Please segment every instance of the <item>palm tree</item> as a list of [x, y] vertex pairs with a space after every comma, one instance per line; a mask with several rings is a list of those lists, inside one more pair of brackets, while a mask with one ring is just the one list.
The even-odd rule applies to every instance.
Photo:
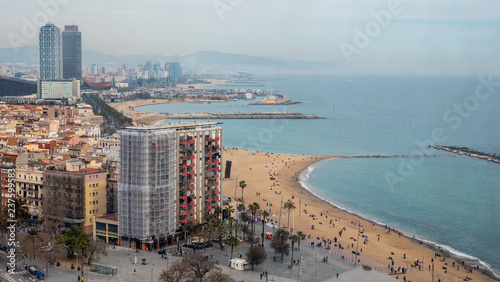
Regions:
[[[238, 222], [236, 221], [233, 226], [233, 229], [235, 233], [235, 236], [238, 240], [239, 242], [238, 233], [240, 229], [241, 231], [242, 225]], [[239, 243], [238, 245], [238, 253], [239, 251]]]
[[[241, 213], [240, 214], [245, 212], [246, 210], [246, 206], [243, 204], [238, 204], [237, 207], [237, 211]], [[241, 219], [241, 216], [240, 217]]]
[[220, 220], [220, 214], [222, 214], [222, 208], [218, 206], [216, 208], [215, 206], [214, 213], [216, 215], [216, 219], [219, 220]]
[[241, 200], [243, 201], [243, 192], [245, 187], [247, 187], [247, 185], [245, 181], [243, 180], [241, 181], [240, 181], [239, 185], [242, 190], [242, 196]]
[[226, 244], [230, 246], [231, 246], [231, 253], [230, 260], [232, 260], [234, 247], [238, 246], [239, 245], [239, 241], [235, 236], [231, 236], [226, 240]]
[[262, 220], [262, 231], [261, 235], [262, 239], [262, 247], [264, 247], [264, 243], [265, 227], [265, 221], [266, 217], [270, 214], [265, 210], [261, 210]]
[[296, 209], [296, 208], [293, 202], [289, 200], [284, 204], [284, 209], [287, 209], [288, 211], [288, 231], [290, 231], [290, 213], [291, 211]]
[[296, 232], [296, 233], [299, 238], [298, 245], [298, 251], [300, 251], [300, 242], [305, 239], [306, 235], [306, 234], [301, 231], [300, 231]]
[[227, 213], [229, 217], [231, 217], [233, 212], [235, 211], [234, 207], [231, 205], [229, 205], [224, 208], [224, 209]]
[[[17, 198], [13, 198], [14, 210], [14, 214], [15, 218], [18, 222], [18, 223], [22, 222], [23, 219], [30, 218], [31, 215], [28, 207], [26, 204], [26, 200]], [[10, 215], [8, 212], [9, 209], [5, 208], [4, 211], [5, 215], [6, 215], [10, 217]], [[9, 202], [10, 205], [13, 202]], [[12, 219], [14, 218], [9, 218]]]
[[205, 224], [204, 229], [204, 230], [208, 232], [209, 238], [209, 242], [211, 242], [211, 235], [212, 231], [216, 230], [216, 225], [213, 223], [212, 222]]
[[292, 247], [291, 263], [290, 267], [293, 268], [293, 259], [294, 245], [295, 243], [300, 241], [300, 239], [298, 235], [294, 234], [289, 237], [290, 241], [291, 239]]
[[227, 234], [227, 225], [224, 221], [220, 220], [216, 222], [216, 225], [217, 235], [219, 239], [220, 247], [221, 251], [223, 248], [223, 244], [222, 240]]
[[260, 205], [256, 202], [255, 202], [249, 205], [249, 207], [250, 213], [251, 211], [252, 219], [251, 217], [252, 223], [252, 229], [255, 233], [255, 223], [254, 225], [255, 220], [255, 216], [257, 212], [260, 208]]

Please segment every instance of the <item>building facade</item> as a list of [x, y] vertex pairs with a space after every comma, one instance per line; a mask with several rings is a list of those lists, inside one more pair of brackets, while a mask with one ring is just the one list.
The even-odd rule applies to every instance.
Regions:
[[119, 232], [120, 236], [132, 238], [146, 244], [151, 244], [155, 241], [163, 239], [175, 231], [175, 178], [172, 177], [175, 172], [175, 132], [167, 129], [156, 129], [140, 127], [124, 129], [118, 132], [118, 146], [119, 150], [118, 167], [118, 210]]
[[60, 30], [53, 22], [49, 22], [44, 26], [41, 27], [39, 33], [39, 52], [40, 74], [40, 80], [51, 79], [62, 79], [62, 70], [61, 47], [61, 37]]
[[38, 98], [46, 100], [60, 100], [64, 98], [67, 99], [80, 96], [80, 81], [75, 79], [51, 79], [49, 80], [39, 80], [37, 86]]
[[43, 206], [43, 170], [39, 169], [29, 168], [16, 169], [16, 189], [17, 197], [26, 201], [26, 204], [30, 210], [31, 214], [34, 218], [39, 216], [42, 212]]
[[77, 171], [53, 170], [46, 168], [43, 185], [44, 187], [45, 201], [44, 216], [52, 217], [56, 217], [67, 225], [78, 225], [80, 228], [93, 225], [92, 220], [93, 216], [100, 216], [106, 214], [106, 181], [107, 171], [103, 169], [88, 168]]
[[118, 165], [118, 218], [120, 223], [119, 235], [125, 237], [132, 238], [146, 244], [157, 244], [189, 222], [196, 224], [204, 223], [204, 213], [214, 213], [215, 209], [221, 202], [221, 184], [220, 171], [222, 159], [222, 129], [213, 122], [189, 122], [187, 123], [169, 124], [146, 127], [130, 127], [118, 132], [118, 146], [120, 151]]
[[62, 51], [63, 73], [63, 79], [71, 79], [82, 80], [82, 65], [81, 32], [78, 31], [78, 26], [74, 25], [66, 25], [64, 30], [62, 33]]

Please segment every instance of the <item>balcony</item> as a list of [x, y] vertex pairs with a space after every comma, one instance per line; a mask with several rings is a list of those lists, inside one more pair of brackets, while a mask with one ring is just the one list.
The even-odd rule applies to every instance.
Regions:
[[184, 208], [188, 206], [188, 205], [189, 204], [185, 203], [183, 204], [182, 205], [183, 209]]
[[195, 205], [195, 202], [191, 202], [190, 201], [189, 206], [191, 206], [191, 207]]
[[195, 213], [195, 210], [189, 210], [191, 211], [188, 213], [193, 214]]
[[196, 218], [192, 217], [188, 220], [191, 221], [195, 221], [195, 219]]
[[189, 144], [195, 144], [195, 140], [191, 140], [190, 142], [189, 140]]
[[183, 216], [187, 215], [187, 211], [185, 211], [180, 214]]

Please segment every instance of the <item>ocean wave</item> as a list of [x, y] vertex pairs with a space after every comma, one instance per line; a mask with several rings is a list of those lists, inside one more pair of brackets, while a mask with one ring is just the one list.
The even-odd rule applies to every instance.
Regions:
[[497, 269], [494, 268], [489, 264], [476, 257], [467, 254], [453, 248], [453, 247], [422, 238], [416, 234], [408, 235], [412, 233], [399, 228], [397, 225], [387, 224], [373, 217], [354, 210], [350, 210], [321, 196], [317, 193], [318, 189], [310, 182], [311, 175], [318, 166], [322, 165], [322, 163], [333, 159], [327, 159], [311, 165], [300, 174], [299, 178], [299, 182], [302, 186], [305, 189], [318, 198], [336, 207], [349, 213], [354, 214], [374, 223], [381, 226], [385, 226], [386, 225], [397, 230], [409, 238], [413, 238], [416, 240], [421, 241], [428, 245], [435, 247], [451, 254], [450, 256], [454, 259], [459, 259], [465, 261], [468, 265], [473, 264], [482, 266], [492, 273], [495, 277], [500, 278], [500, 274]]

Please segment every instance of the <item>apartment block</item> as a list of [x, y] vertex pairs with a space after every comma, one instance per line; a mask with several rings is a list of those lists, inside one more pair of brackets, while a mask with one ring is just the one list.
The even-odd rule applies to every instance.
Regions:
[[118, 132], [118, 146], [120, 151], [118, 165], [118, 203], [119, 235], [138, 240], [141, 246], [161, 243], [164, 239], [189, 222], [196, 224], [202, 224], [205, 212], [213, 213], [216, 207], [221, 205], [221, 190], [222, 184], [220, 173], [222, 158], [222, 129], [218, 127], [216, 122], [188, 122], [153, 126], [130, 127]]
[[57, 167], [47, 167], [43, 182], [45, 203], [44, 216], [55, 217], [63, 221], [67, 226], [72, 225], [78, 225], [80, 228], [93, 225], [92, 220], [93, 216], [100, 216], [106, 214], [106, 181], [107, 171], [104, 169], [89, 168], [76, 171], [57, 170]]

